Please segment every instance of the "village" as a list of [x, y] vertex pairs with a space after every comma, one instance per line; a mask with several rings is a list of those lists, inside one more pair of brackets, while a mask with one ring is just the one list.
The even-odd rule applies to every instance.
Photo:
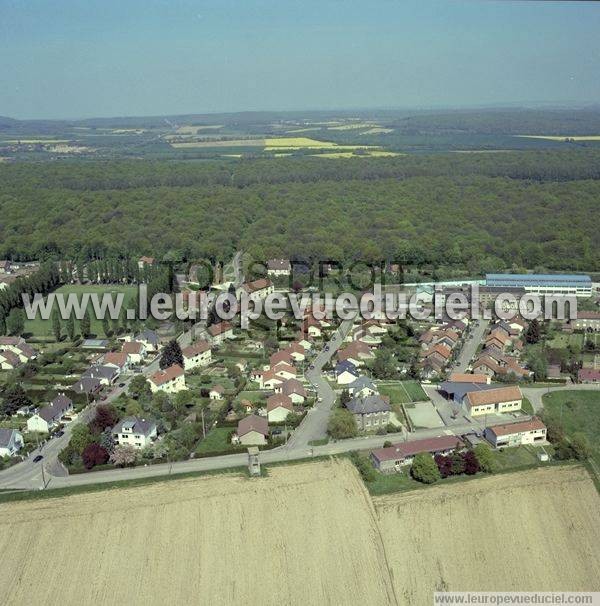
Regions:
[[[574, 321], [556, 322], [470, 318], [467, 312], [460, 319], [390, 320], [382, 316], [341, 321], [323, 318], [308, 307], [300, 320], [288, 314], [278, 322], [261, 319], [242, 331], [238, 320], [224, 321], [214, 317], [178, 329], [171, 323], [135, 327], [136, 333], [122, 327], [103, 339], [97, 335], [80, 339], [76, 346], [62, 350], [15, 335], [0, 337], [1, 370], [23, 378], [9, 389], [0, 430], [1, 486], [35, 487], [66, 484], [77, 476], [88, 482], [107, 474], [151, 466], [158, 472], [166, 465], [237, 465], [251, 453], [251, 470], [260, 469], [259, 460], [272, 461], [351, 452], [364, 478], [396, 474], [428, 483], [452, 475], [485, 471], [510, 448], [520, 455], [507, 457], [529, 465], [567, 457], [564, 448], [557, 449], [542, 418], [542, 393], [569, 388], [592, 389], [600, 384], [600, 313], [597, 309], [597, 289], [586, 276], [496, 274], [480, 285], [479, 309], [490, 309], [497, 295], [509, 289], [515, 295], [531, 292], [573, 293], [587, 304]], [[266, 262], [266, 276], [244, 281], [241, 264], [236, 256], [226, 279], [223, 272], [211, 287], [262, 300], [276, 290], [289, 292], [290, 260], [277, 258]], [[198, 268], [194, 265], [177, 278], [182, 293], [198, 291]], [[53, 380], [47, 401], [36, 398], [36, 382], [47, 374]], [[137, 262], [140, 269], [153, 266], [155, 259], [144, 255]], [[444, 285], [444, 296], [466, 289], [464, 285]], [[427, 289], [419, 286], [424, 306], [433, 305]]]

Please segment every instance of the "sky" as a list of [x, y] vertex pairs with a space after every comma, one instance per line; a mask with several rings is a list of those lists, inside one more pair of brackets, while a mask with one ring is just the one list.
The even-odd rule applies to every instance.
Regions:
[[267, 110], [452, 107], [552, 104], [567, 105], [600, 103], [600, 2], [549, 2], [497, 0], [145, 0], [0, 0], [0, 115], [16, 118], [71, 118], [154, 115]]

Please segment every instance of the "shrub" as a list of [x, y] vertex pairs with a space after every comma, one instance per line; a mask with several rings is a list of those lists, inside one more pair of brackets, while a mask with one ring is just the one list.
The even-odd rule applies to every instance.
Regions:
[[108, 461], [109, 457], [107, 450], [97, 443], [93, 442], [86, 446], [82, 453], [82, 460], [86, 469], [92, 469], [94, 466], [103, 464]]

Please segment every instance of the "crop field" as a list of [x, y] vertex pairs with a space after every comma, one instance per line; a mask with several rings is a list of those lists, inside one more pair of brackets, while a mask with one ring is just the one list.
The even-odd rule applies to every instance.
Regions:
[[[0, 545], [12, 554], [3, 564], [0, 589], [4, 604], [257, 604], [394, 604], [393, 593], [374, 514], [361, 480], [349, 462], [308, 464], [272, 468], [268, 477], [251, 480], [236, 474], [189, 479], [57, 499], [0, 505]], [[340, 566], [340, 549], [345, 556]]]
[[[4, 604], [130, 604], [197, 603], [218, 604], [248, 603], [281, 604], [430, 604], [433, 590], [600, 590], [600, 498], [586, 472], [578, 467], [555, 468], [488, 477], [371, 499], [353, 466], [348, 461], [332, 461], [272, 467], [265, 478], [252, 479], [236, 474], [198, 477], [57, 498], [9, 503], [0, 506], [0, 546], [12, 557], [4, 559], [0, 588]], [[55, 573], [68, 570], [68, 577]]]
[[374, 499], [381, 535], [399, 604], [430, 604], [433, 591], [507, 591], [600, 590], [600, 497], [587, 473], [582, 468], [555, 468], [495, 476]]
[[579, 141], [600, 141], [600, 135], [586, 135], [582, 136], [572, 135], [546, 136], [540, 135], [515, 135], [522, 138], [543, 139], [543, 140], [558, 141], [564, 141], [568, 140]]

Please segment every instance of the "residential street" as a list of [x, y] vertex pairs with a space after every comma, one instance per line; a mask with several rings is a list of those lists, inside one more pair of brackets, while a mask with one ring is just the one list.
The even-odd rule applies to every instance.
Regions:
[[469, 336], [461, 349], [458, 359], [458, 364], [453, 370], [453, 372], [464, 373], [469, 365], [479, 345], [481, 344], [483, 336], [488, 327], [490, 321], [488, 320], [480, 319], [471, 331]]

